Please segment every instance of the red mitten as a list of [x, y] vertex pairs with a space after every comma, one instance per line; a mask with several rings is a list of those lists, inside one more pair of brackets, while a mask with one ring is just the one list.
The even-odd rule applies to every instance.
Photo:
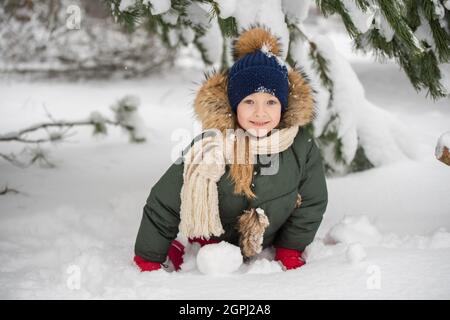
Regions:
[[302, 251], [291, 249], [280, 247], [276, 247], [276, 250], [275, 261], [280, 261], [283, 265], [286, 270], [295, 269], [300, 267], [304, 265], [305, 261], [301, 259], [301, 257]]
[[176, 271], [180, 269], [183, 262], [184, 249], [184, 245], [179, 242], [180, 241], [174, 240], [173, 240], [169, 248], [168, 254], [168, 258], [170, 259], [173, 264]]
[[134, 261], [141, 270], [142, 272], [145, 271], [152, 271], [157, 270], [161, 268], [161, 264], [156, 262], [148, 261], [139, 256], [135, 256], [134, 259]]
[[188, 239], [190, 243], [196, 242], [199, 243], [203, 248], [203, 246], [209, 244], [218, 243], [221, 241], [211, 239], [207, 240], [202, 238], [190, 238]]

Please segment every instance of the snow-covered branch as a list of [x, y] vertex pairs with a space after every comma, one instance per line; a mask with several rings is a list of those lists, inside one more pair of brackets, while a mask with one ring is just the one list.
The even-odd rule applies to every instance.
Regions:
[[[24, 168], [38, 161], [39, 161], [49, 168], [54, 166], [48, 159], [45, 152], [39, 147], [39, 143], [63, 141], [69, 136], [68, 131], [73, 127], [93, 126], [93, 135], [103, 134], [107, 134], [107, 126], [118, 126], [125, 130], [129, 136], [130, 142], [139, 143], [146, 141], [144, 123], [138, 112], [139, 99], [135, 96], [127, 95], [110, 107], [114, 114], [114, 120], [109, 119], [96, 111], [92, 112], [88, 118], [74, 121], [60, 120], [56, 120], [47, 110], [47, 115], [51, 121], [38, 123], [22, 129], [4, 134], [0, 134], [0, 142], [12, 142], [12, 141], [30, 144], [36, 144], [37, 148], [25, 148], [22, 153], [27, 153], [29, 160], [27, 161], [20, 160], [18, 156], [14, 154], [0, 154], [0, 157], [14, 165]], [[29, 135], [37, 132], [45, 129], [47, 137], [29, 138]], [[58, 131], [50, 131], [51, 128], [58, 128]]]
[[[94, 126], [94, 134], [106, 134], [106, 125], [120, 126], [126, 130], [130, 135], [131, 142], [145, 142], [145, 137], [142, 132], [143, 124], [142, 120], [137, 113], [137, 108], [139, 101], [135, 96], [126, 96], [115, 103], [111, 108], [115, 115], [115, 120], [111, 120], [105, 117], [95, 110], [87, 119], [73, 121], [61, 120], [56, 120], [50, 115], [51, 122], [44, 122], [32, 125], [26, 128], [0, 135], [0, 142], [15, 141], [26, 143], [38, 143], [58, 141], [64, 139], [69, 129], [78, 126]], [[26, 136], [29, 134], [45, 128], [49, 137], [36, 139], [31, 139]], [[57, 132], [51, 132], [47, 130], [54, 127], [61, 129]]]

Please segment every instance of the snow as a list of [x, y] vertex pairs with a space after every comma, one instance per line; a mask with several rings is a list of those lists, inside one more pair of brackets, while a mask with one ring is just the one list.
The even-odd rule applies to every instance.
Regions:
[[[180, 272], [171, 272], [170, 268], [142, 274], [133, 263], [133, 248], [145, 201], [151, 187], [169, 167], [172, 155], [180, 151], [190, 139], [199, 133], [200, 127], [193, 116], [192, 105], [197, 85], [203, 78], [203, 71], [195, 61], [190, 63], [185, 59], [169, 71], [146, 78], [122, 80], [68, 82], [61, 81], [17, 82], [12, 79], [0, 79], [0, 134], [14, 131], [47, 119], [43, 104], [55, 118], [68, 120], [85, 118], [95, 111], [109, 116], [111, 105], [128, 94], [140, 98], [139, 112], [147, 141], [142, 144], [130, 144], [119, 127], [108, 128], [108, 136], [92, 138], [91, 128], [80, 128], [64, 143], [42, 145], [50, 154], [57, 168], [46, 168], [34, 165], [24, 170], [0, 160], [0, 186], [18, 189], [20, 194], [9, 193], [0, 197], [0, 298], [9, 299], [349, 299], [450, 299], [450, 199], [448, 195], [449, 169], [434, 158], [436, 141], [448, 128], [450, 113], [447, 100], [433, 101], [415, 92], [405, 74], [393, 63], [380, 64], [352, 53], [350, 42], [335, 30], [326, 33], [340, 54], [346, 58], [358, 77], [361, 88], [351, 80], [357, 100], [344, 100], [347, 90], [338, 98], [361, 109], [362, 128], [376, 124], [366, 106], [372, 104], [385, 115], [382, 124], [393, 118], [408, 129], [403, 133], [419, 154], [414, 158], [403, 158], [367, 171], [327, 179], [329, 204], [314, 242], [309, 245], [302, 256], [308, 262], [298, 270], [282, 271], [278, 262], [273, 261], [273, 249], [263, 250], [255, 259], [223, 277], [202, 274], [197, 267], [198, 244], [186, 244], [185, 264]], [[382, 152], [386, 142], [398, 139], [398, 130], [390, 131], [383, 125], [374, 129], [385, 132], [370, 136], [371, 143]], [[0, 145], [1, 153], [20, 152], [24, 145], [13, 142]], [[349, 73], [345, 72], [339, 80], [344, 82]], [[360, 89], [364, 91], [364, 99], [360, 100]]]
[[239, 30], [246, 29], [257, 23], [263, 24], [270, 29], [271, 32], [280, 39], [282, 52], [281, 53], [281, 57], [284, 61], [286, 58], [289, 41], [289, 32], [285, 20], [284, 13], [283, 15], [281, 0], [263, 1], [241, 0], [239, 3], [239, 10], [236, 10], [233, 16], [235, 17]]
[[289, 19], [294, 21], [296, 23], [301, 23], [307, 18], [311, 4], [311, 0], [298, 1], [294, 0], [282, 0], [282, 6], [283, 12], [287, 15]]
[[122, 11], [126, 11], [130, 8], [135, 6], [136, 2], [136, 0], [121, 0], [119, 6], [119, 10]]
[[445, 0], [443, 4], [444, 4], [445, 8], [448, 10], [450, 10], [450, 0]]
[[144, 0], [143, 3], [146, 4], [150, 4], [151, 2], [151, 13], [154, 15], [158, 15], [167, 12], [171, 7], [171, 0]]
[[243, 272], [246, 274], [269, 274], [271, 273], [284, 272], [280, 263], [276, 261], [265, 259], [257, 259], [250, 264], [243, 266], [247, 269]]
[[358, 242], [365, 245], [373, 245], [378, 243], [381, 239], [381, 235], [379, 232], [372, 224], [366, 216], [345, 216], [343, 220], [332, 228], [327, 235], [330, 241], [334, 243], [349, 243]]
[[414, 33], [418, 40], [424, 41], [430, 45], [433, 49], [435, 52], [436, 50], [436, 46], [435, 41], [433, 37], [433, 34], [427, 19], [424, 16], [423, 12], [420, 9], [418, 13], [420, 20], [420, 24], [417, 28]]
[[439, 67], [441, 74], [441, 79], [440, 81], [444, 89], [444, 93], [445, 92], [448, 94], [450, 94], [450, 63], [443, 63], [439, 65]]
[[[205, 29], [205, 34], [197, 39], [198, 43], [204, 48], [207, 59], [211, 62], [216, 65], [220, 62], [222, 55], [223, 43], [223, 39], [217, 19], [210, 19], [210, 13], [212, 9], [212, 5], [209, 3], [199, 3], [193, 2], [188, 4], [186, 11], [193, 24], [200, 26]], [[189, 38], [189, 30], [187, 35]]]
[[275, 57], [275, 58], [277, 62], [280, 67], [284, 67], [287, 68], [286, 65], [285, 61], [284, 61], [277, 55], [273, 54], [272, 49], [267, 44], [263, 44], [263, 45], [260, 50], [262, 52], [268, 57], [270, 58]]
[[435, 153], [436, 158], [438, 158], [438, 159], [442, 157], [444, 150], [444, 148], [447, 148], [450, 152], [450, 131], [443, 133], [439, 138], [436, 146]]
[[[53, 74], [76, 78], [81, 75], [87, 77], [94, 75], [98, 77], [126, 75], [135, 75], [137, 71], [141, 73], [154, 67], [166, 59], [167, 50], [163, 48], [162, 41], [155, 36], [149, 37], [148, 32], [143, 28], [138, 28], [133, 34], [125, 33], [120, 25], [108, 19], [100, 19], [86, 12], [87, 4], [78, 0], [60, 0], [55, 17], [55, 28], [49, 28], [50, 5], [43, 2], [36, 2], [33, 6], [33, 10], [22, 10], [20, 19], [6, 18], [7, 14], [0, 8], [0, 70], [4, 73], [22, 73], [31, 72], [38, 77]], [[135, 1], [121, 1], [121, 6], [134, 6]]]
[[175, 10], [170, 10], [161, 15], [162, 20], [167, 23], [175, 26], [177, 23], [179, 16], [178, 12]]
[[372, 22], [375, 16], [375, 11], [373, 7], [369, 6], [365, 12], [352, 0], [343, 0], [342, 3], [358, 31], [364, 33], [371, 28]]
[[355, 264], [359, 263], [365, 259], [367, 255], [365, 251], [363, 246], [359, 243], [352, 243], [354, 244], [350, 244], [346, 252], [346, 256], [348, 261], [353, 264]]
[[[395, 33], [394, 29], [392, 28], [384, 15], [378, 6], [375, 6], [375, 11], [374, 24], [371, 26], [379, 30], [381, 35], [385, 38], [388, 43], [392, 40]], [[415, 42], [416, 46], [419, 48], [420, 46], [417, 40], [414, 36], [412, 37]]]
[[270, 89], [263, 86], [259, 86], [256, 90], [255, 88], [255, 92], [259, 92], [268, 93], [272, 95], [275, 95], [275, 93], [273, 89]]
[[145, 125], [144, 121], [138, 112], [138, 106], [140, 105], [140, 101], [138, 97], [133, 95], [126, 95], [113, 105], [111, 108], [115, 113], [116, 121], [125, 127], [132, 128], [133, 139], [138, 140], [146, 140], [145, 129]]
[[[327, 36], [315, 35], [314, 40], [320, 53], [329, 61], [330, 77], [334, 84], [334, 92], [332, 108], [329, 112], [323, 110], [328, 117], [333, 112], [340, 115], [334, 124], [336, 130], [342, 142], [340, 149], [342, 156], [346, 163], [350, 163], [355, 156], [359, 144], [363, 145], [366, 156], [373, 165], [379, 166], [406, 160], [417, 158], [418, 154], [417, 146], [414, 142], [414, 136], [408, 133], [409, 128], [402, 123], [399, 118], [371, 103], [365, 96], [365, 90], [351, 66], [335, 48], [331, 40]], [[333, 150], [324, 149], [325, 157], [334, 157]], [[335, 169], [338, 173], [343, 171], [337, 165]], [[323, 125], [327, 121], [322, 120]], [[321, 135], [319, 130], [316, 134]]]
[[219, 8], [220, 13], [219, 16], [223, 19], [225, 19], [231, 16], [232, 16], [236, 9], [237, 0], [217, 0], [214, 2], [216, 2]]
[[[440, 19], [444, 18], [445, 14], [445, 10], [443, 5], [441, 4], [439, 0], [432, 0], [434, 8], [434, 14]], [[444, 5], [448, 6], [445, 4], [444, 4]], [[447, 8], [448, 10], [448, 7]]]
[[239, 269], [243, 262], [243, 258], [239, 247], [223, 241], [216, 244], [209, 244], [204, 246], [198, 251], [196, 260], [199, 271], [207, 275], [222, 275], [232, 273]]

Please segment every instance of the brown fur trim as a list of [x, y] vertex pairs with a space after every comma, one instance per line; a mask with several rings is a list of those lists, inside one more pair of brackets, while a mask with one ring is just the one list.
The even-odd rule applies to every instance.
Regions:
[[216, 128], [225, 133], [225, 129], [236, 129], [235, 125], [237, 122], [228, 100], [227, 91], [227, 72], [219, 72], [211, 75], [207, 75], [205, 81], [198, 92], [194, 104], [194, 110], [197, 118], [202, 124], [203, 130]]
[[250, 210], [244, 210], [244, 213], [238, 218], [237, 228], [240, 234], [239, 243], [243, 257], [247, 259], [261, 252], [262, 246], [263, 237], [265, 230], [269, 224], [268, 218], [263, 212], [261, 208], [259, 214], [255, 208], [251, 208]]
[[[208, 76], [198, 92], [194, 104], [194, 110], [197, 118], [202, 124], [203, 130], [215, 128], [221, 131], [225, 134], [226, 129], [237, 129], [238, 127], [236, 116], [232, 110], [228, 100], [227, 89], [227, 72], [218, 72]], [[290, 89], [289, 87], [288, 108], [281, 116], [280, 122], [277, 128], [287, 128], [293, 126], [304, 126], [310, 123], [315, 117], [315, 108], [313, 95], [313, 91], [307, 81], [307, 77], [299, 70], [293, 69], [288, 72]]]
[[261, 49], [265, 45], [272, 53], [276, 55], [280, 55], [281, 51], [281, 46], [278, 38], [272, 35], [268, 29], [264, 27], [256, 27], [248, 30], [244, 30], [239, 36], [233, 44], [233, 56], [235, 61], [246, 55], [246, 54], [254, 52]]
[[295, 208], [299, 208], [302, 202], [302, 198], [300, 194], [298, 192], [297, 196], [296, 205], [295, 203]]
[[282, 115], [279, 126], [281, 128], [286, 128], [297, 125], [300, 126], [304, 126], [314, 120], [315, 116], [315, 106], [311, 88], [306, 81], [306, 76], [302, 75], [301, 71], [295, 70], [290, 70], [288, 74], [289, 82], [288, 108]]

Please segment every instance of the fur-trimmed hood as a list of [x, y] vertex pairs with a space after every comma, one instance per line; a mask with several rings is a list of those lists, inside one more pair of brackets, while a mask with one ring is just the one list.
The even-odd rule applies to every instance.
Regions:
[[[203, 130], [216, 128], [223, 132], [227, 129], [238, 129], [237, 118], [229, 103], [227, 92], [228, 70], [223, 71], [215, 71], [207, 75], [205, 80], [198, 91], [194, 103], [194, 110], [196, 118], [202, 123]], [[288, 106], [286, 111], [282, 113], [279, 125], [275, 128], [280, 129], [295, 126], [304, 126], [311, 122], [315, 117], [315, 104], [313, 94], [313, 90], [309, 84], [307, 76], [298, 68], [294, 67], [289, 69], [288, 74], [289, 87]], [[235, 61], [246, 54], [260, 49], [264, 46], [269, 46], [273, 54], [279, 55], [280, 50], [279, 40], [275, 37], [265, 28], [260, 27], [256, 27], [243, 31], [234, 43], [233, 50], [233, 54]]]

